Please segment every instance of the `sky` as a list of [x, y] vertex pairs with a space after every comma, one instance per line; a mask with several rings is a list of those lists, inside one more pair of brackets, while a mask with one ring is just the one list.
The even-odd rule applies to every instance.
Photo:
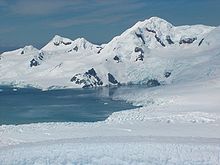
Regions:
[[161, 17], [174, 25], [183, 25], [202, 24], [216, 26], [220, 25], [220, 0], [0, 0], [0, 52], [30, 45], [40, 48], [47, 43], [57, 34], [74, 40], [79, 37], [83, 37], [93, 43], [99, 44], [109, 42], [114, 36], [119, 35], [138, 21], [147, 19], [153, 16]]

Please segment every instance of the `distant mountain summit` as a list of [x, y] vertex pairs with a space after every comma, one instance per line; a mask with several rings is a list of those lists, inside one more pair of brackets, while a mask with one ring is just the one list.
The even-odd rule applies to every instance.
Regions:
[[152, 49], [171, 46], [176, 45], [180, 46], [183, 45], [196, 43], [198, 44], [205, 35], [209, 32], [215, 28], [215, 27], [206, 26], [202, 25], [186, 26], [180, 26], [176, 27], [171, 24], [168, 22], [160, 18], [156, 17], [151, 18], [141, 22], [136, 23], [135, 25], [127, 30], [119, 36], [115, 37], [108, 45], [114, 45], [112, 44], [118, 45], [124, 42], [124, 44], [134, 44], [138, 46], [143, 46]]
[[79, 38], [73, 41], [70, 39], [62, 37], [58, 35], [55, 35], [53, 39], [46, 45], [41, 49], [44, 51], [62, 51], [67, 52], [76, 51], [74, 52], [89, 50], [98, 49], [96, 48], [97, 46], [95, 45], [90, 43], [90, 42], [83, 38]]
[[[198, 74], [194, 75], [189, 71], [193, 68], [198, 67], [198, 72], [208, 72], [206, 64], [213, 60], [212, 55], [217, 54], [216, 50], [220, 48], [220, 44], [219, 27], [214, 27], [202, 25], [182, 26], [175, 26], [163, 19], [156, 17], [137, 22], [135, 25], [128, 29], [120, 35], [113, 38], [109, 43], [101, 45], [92, 44], [84, 38], [80, 38], [73, 40], [56, 35], [43, 48], [39, 50], [30, 45], [13, 51], [2, 53], [0, 56], [0, 84], [29, 85], [41, 88], [58, 87], [91, 87], [111, 85], [136, 84], [144, 84], [151, 86], [186, 81], [191, 79], [204, 78]], [[202, 71], [198, 64], [204, 63]], [[219, 70], [215, 68], [215, 71]]]

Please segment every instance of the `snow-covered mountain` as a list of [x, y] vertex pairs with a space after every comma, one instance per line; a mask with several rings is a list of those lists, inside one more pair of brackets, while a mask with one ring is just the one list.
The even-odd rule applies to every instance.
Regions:
[[208, 77], [203, 75], [211, 76], [217, 74], [219, 70], [218, 63], [220, 57], [218, 57], [220, 45], [219, 27], [213, 27], [201, 25], [185, 26], [175, 26], [168, 22], [158, 17], [154, 17], [137, 23], [120, 35], [112, 39], [109, 43], [101, 45], [95, 45], [83, 38], [79, 38], [73, 41], [73, 40], [56, 35], [49, 43], [39, 50], [31, 46], [27, 46], [14, 51], [6, 52], [0, 55], [0, 84], [29, 85], [41, 88], [58, 87], [88, 87], [112, 85], [127, 84], [146, 84], [150, 86], [186, 81], [197, 80]]
[[[140, 107], [130, 110], [121, 111], [112, 113], [106, 120], [92, 123], [57, 122], [20, 125], [0, 125], [0, 164], [49, 164], [105, 164], [153, 164], [220, 164], [220, 110], [220, 27], [213, 27], [201, 25], [187, 26], [175, 26], [160, 18], [154, 17], [137, 23], [119, 36], [114, 37], [109, 43], [101, 45], [95, 45], [81, 38], [74, 41], [57, 35], [45, 46], [39, 50], [30, 45], [10, 52], [6, 52], [0, 55], [0, 84], [9, 84], [21, 86], [29, 85], [43, 89], [54, 88], [72, 88], [127, 84], [145, 84], [149, 86], [162, 85], [154, 88], [133, 88], [127, 87], [114, 89], [113, 99], [124, 100]], [[104, 93], [109, 93], [108, 88], [98, 90]], [[31, 107], [26, 107], [30, 109], [27, 116], [33, 115]], [[10, 104], [10, 100], [6, 102]]]
[[55, 35], [53, 39], [46, 45], [41, 49], [41, 50], [49, 52], [60, 53], [69, 53], [73, 51], [76, 53], [84, 53], [84, 54], [88, 52], [89, 54], [93, 53], [97, 53], [99, 50], [100, 49], [98, 45], [95, 45], [91, 43], [85, 39], [83, 38], [79, 38], [73, 41], [67, 38], [62, 37], [57, 35]]

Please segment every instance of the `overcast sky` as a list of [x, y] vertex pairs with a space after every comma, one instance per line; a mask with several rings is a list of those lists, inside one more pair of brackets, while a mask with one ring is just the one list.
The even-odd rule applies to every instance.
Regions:
[[75, 39], [78, 37], [84, 37], [91, 42], [96, 43], [105, 43], [111, 40], [116, 35], [118, 35], [138, 21], [146, 19], [152, 16], [157, 16], [165, 19], [175, 25], [192, 24], [203, 24], [216, 26], [220, 25], [220, 0], [0, 0], [0, 51], [4, 51], [9, 49], [21, 47], [31, 44], [39, 48], [45, 44], [56, 34], [70, 38]]

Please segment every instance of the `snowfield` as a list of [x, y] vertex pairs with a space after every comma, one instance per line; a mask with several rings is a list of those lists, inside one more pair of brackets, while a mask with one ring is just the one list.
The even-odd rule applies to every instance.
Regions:
[[0, 84], [11, 84], [17, 86], [33, 86], [45, 90], [57, 88], [97, 87], [119, 85], [143, 85], [152, 88], [143, 88], [122, 90], [118, 89], [113, 98], [130, 102], [135, 105], [141, 105], [141, 108], [113, 113], [105, 121], [90, 123], [42, 123], [22, 125], [0, 125], [0, 164], [132, 164], [189, 165], [220, 165], [220, 27], [212, 27], [201, 25], [176, 27], [164, 20], [156, 17], [138, 23], [105, 45], [95, 45], [81, 38], [74, 41], [56, 35], [47, 45], [40, 50], [30, 46], [1, 54], [0, 59]]
[[[217, 165], [220, 157], [219, 152], [220, 147], [219, 142], [214, 139], [206, 141], [206, 139], [175, 139], [170, 138], [163, 140], [164, 138], [161, 137], [156, 139], [147, 137], [114, 137], [102, 138], [91, 138], [71, 139], [59, 141], [52, 141], [44, 143], [35, 143], [6, 148], [0, 151], [0, 163], [3, 164], [101, 164], [141, 164], [163, 165], [172, 164], [187, 164], [200, 165], [202, 164]], [[200, 141], [204, 144], [199, 144], [195, 141]]]

